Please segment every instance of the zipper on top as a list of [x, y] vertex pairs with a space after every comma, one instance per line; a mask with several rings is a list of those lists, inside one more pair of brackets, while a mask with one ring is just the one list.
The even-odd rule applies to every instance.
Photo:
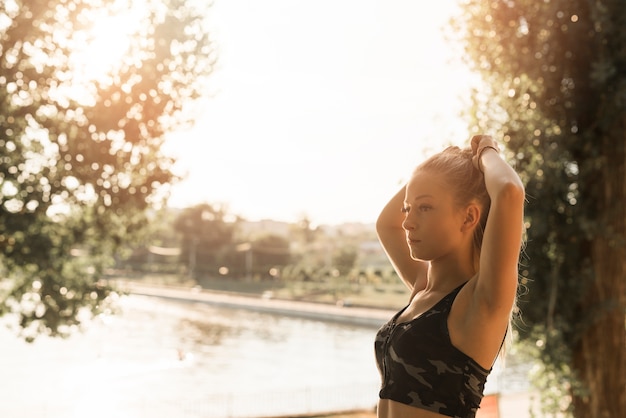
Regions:
[[388, 382], [388, 377], [387, 358], [389, 351], [389, 345], [392, 335], [395, 330], [397, 326], [397, 315], [393, 317], [393, 318], [391, 323], [389, 327], [389, 331], [387, 334], [383, 348], [383, 356], [382, 360], [383, 364], [383, 370], [385, 378], [385, 382]]

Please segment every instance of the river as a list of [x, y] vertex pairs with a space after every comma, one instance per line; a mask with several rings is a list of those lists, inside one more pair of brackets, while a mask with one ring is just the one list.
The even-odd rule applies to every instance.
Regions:
[[373, 408], [377, 398], [378, 376], [373, 355], [373, 340], [376, 329], [372, 327], [340, 324], [195, 303], [174, 302], [145, 296], [124, 296], [119, 303], [120, 312], [114, 315], [103, 315], [90, 322], [84, 330], [64, 340], [42, 337], [31, 344], [25, 343], [5, 328], [0, 329], [2, 383], [0, 417], [102, 418], [255, 417], [285, 415], [358, 408]]

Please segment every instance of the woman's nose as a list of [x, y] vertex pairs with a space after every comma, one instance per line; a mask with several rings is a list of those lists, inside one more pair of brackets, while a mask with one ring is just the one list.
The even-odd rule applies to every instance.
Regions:
[[413, 222], [411, 221], [409, 216], [407, 216], [402, 223], [402, 225], [403, 229], [408, 230], [406, 231], [412, 230], [416, 227], [415, 226]]

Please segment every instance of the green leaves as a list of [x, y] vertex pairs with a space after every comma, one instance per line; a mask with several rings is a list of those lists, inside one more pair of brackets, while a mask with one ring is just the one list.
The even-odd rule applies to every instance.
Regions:
[[[520, 337], [532, 343], [544, 341], [538, 349], [547, 371], [554, 375], [548, 383], [564, 378], [570, 382], [566, 388], [580, 416], [610, 416], [620, 405], [607, 394], [618, 393], [624, 385], [625, 361], [615, 365], [602, 364], [601, 358], [612, 358], [614, 346], [624, 346], [623, 308], [609, 312], [602, 308], [613, 298], [625, 301], [622, 271], [618, 267], [626, 255], [624, 194], [625, 162], [623, 121], [626, 110], [624, 99], [626, 38], [626, 10], [619, 1], [598, 2], [551, 0], [547, 1], [467, 1], [465, 8], [467, 13], [457, 18], [457, 27], [464, 29], [468, 62], [482, 75], [487, 93], [475, 96], [473, 113], [476, 133], [485, 131], [503, 139], [507, 144], [509, 158], [524, 179], [528, 199], [526, 211], [529, 228], [522, 273], [531, 292], [520, 298], [523, 321], [530, 326], [519, 328]], [[595, 405], [605, 405], [592, 411], [574, 379], [580, 379], [588, 391], [594, 389]], [[621, 380], [613, 378], [615, 367], [619, 367]], [[597, 335], [612, 335], [612, 343]], [[590, 359], [599, 359], [592, 368]]]
[[[180, 1], [150, 1], [139, 7], [133, 4], [108, 1], [75, 0], [59, 2], [6, 1], [0, 9], [0, 143], [0, 244], [2, 263], [6, 268], [4, 282], [12, 284], [12, 289], [3, 299], [5, 310], [21, 314], [21, 325], [56, 335], [79, 323], [81, 307], [97, 313], [112, 290], [101, 280], [102, 272], [118, 247], [136, 237], [147, 223], [145, 210], [163, 205], [168, 185], [177, 180], [172, 170], [173, 160], [161, 152], [164, 134], [192, 122], [186, 108], [191, 100], [203, 96], [205, 83], [214, 61], [208, 36], [202, 24], [206, 10], [195, 9]], [[102, 19], [112, 22], [127, 22], [125, 27], [97, 30]], [[23, 300], [36, 300], [37, 309], [21, 309]], [[118, 47], [115, 51], [108, 48], [113, 39]]]

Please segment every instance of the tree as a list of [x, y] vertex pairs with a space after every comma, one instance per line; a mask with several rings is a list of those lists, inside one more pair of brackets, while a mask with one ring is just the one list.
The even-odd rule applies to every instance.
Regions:
[[332, 258], [332, 263], [333, 267], [337, 269], [339, 273], [344, 276], [348, 274], [354, 267], [358, 258], [358, 249], [356, 246], [346, 245], [334, 251]]
[[191, 277], [204, 273], [216, 273], [221, 265], [226, 251], [232, 243], [237, 227], [238, 218], [235, 216], [235, 222], [227, 222], [229, 216], [225, 208], [206, 204], [201, 204], [184, 210], [175, 221], [174, 228], [182, 235], [181, 254], [181, 262], [188, 266]]
[[[507, 155], [524, 178], [527, 192], [528, 240], [521, 281], [528, 287], [529, 294], [520, 298], [523, 322], [518, 331], [521, 338], [536, 347], [544, 365], [543, 394], [554, 394], [554, 388], [563, 388], [570, 394], [565, 406], [577, 417], [616, 417], [626, 415], [626, 336], [625, 325], [626, 291], [625, 167], [626, 119], [626, 10], [622, 1], [544, 0], [490, 1], [466, 0], [455, 22], [462, 35], [469, 66], [482, 76], [485, 86], [475, 91], [472, 119], [475, 133], [489, 131], [507, 143]], [[560, 396], [552, 407], [559, 407], [564, 398]]]
[[320, 230], [319, 226], [313, 226], [311, 221], [306, 214], [303, 214], [296, 223], [291, 225], [292, 232], [295, 239], [302, 242], [304, 248], [312, 244], [320, 234]]
[[[103, 270], [118, 246], [132, 238], [146, 223], [145, 210], [163, 203], [169, 185], [177, 179], [172, 170], [173, 160], [159, 150], [166, 134], [189, 123], [192, 118], [187, 105], [203, 94], [205, 78], [211, 71], [214, 60], [209, 40], [203, 26], [203, 11], [193, 9], [183, 0], [147, 0], [140, 5], [104, 0], [0, 1], [0, 146], [4, 150], [0, 159], [0, 244], [3, 281], [0, 313], [16, 312], [22, 332], [30, 341], [40, 332], [64, 336], [80, 323], [80, 312], [85, 309], [97, 313], [113, 289], [101, 280]], [[114, 38], [124, 42], [116, 44], [116, 59], [108, 63], [100, 59]], [[100, 38], [96, 29], [103, 21], [107, 25]]]
[[278, 267], [283, 267], [287, 265], [291, 262], [291, 258], [290, 241], [285, 237], [272, 233], [268, 233], [254, 239], [251, 244], [252, 255], [254, 262], [253, 271], [261, 275], [260, 277], [275, 276], [277, 275], [269, 272]]

